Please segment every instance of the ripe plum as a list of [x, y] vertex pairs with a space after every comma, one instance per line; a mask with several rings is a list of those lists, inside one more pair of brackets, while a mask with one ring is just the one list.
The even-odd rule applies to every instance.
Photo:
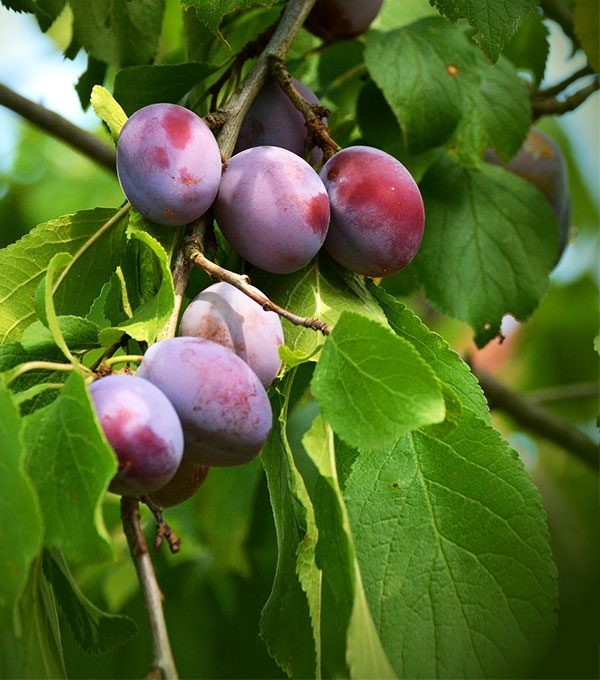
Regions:
[[186, 224], [200, 217], [211, 205], [217, 192], [221, 174], [221, 155], [216, 141], [210, 129], [202, 119], [191, 111], [179, 105], [165, 103], [149, 105], [135, 112], [125, 124], [119, 137], [117, 148], [117, 171], [123, 192], [134, 208], [150, 220], [163, 225], [176, 226]]
[[286, 149], [273, 146], [257, 146], [241, 152], [230, 159], [223, 174], [218, 194], [213, 206], [216, 220], [225, 237], [236, 251], [250, 263], [272, 273], [283, 274], [297, 271], [307, 264], [321, 248], [327, 234], [330, 212], [328, 196], [319, 175], [306, 161]]
[[[267, 145], [282, 147], [291, 151], [302, 158], [306, 157], [305, 147], [307, 132], [304, 116], [294, 105], [277, 82], [270, 79], [261, 89], [243, 120], [234, 153], [253, 147]], [[292, 78], [293, 83], [302, 96], [310, 103], [319, 105], [320, 101], [311, 89], [296, 79]], [[314, 166], [322, 160], [322, 150], [315, 146], [310, 155], [310, 163]], [[326, 118], [321, 119], [326, 124]]]
[[157, 505], [162, 508], [166, 508], [181, 504], [193, 496], [203, 483], [210, 469], [208, 466], [189, 460], [187, 456], [184, 456], [174, 475], [166, 485], [149, 495], [150, 499]]
[[251, 367], [258, 376], [265, 388], [269, 387], [276, 378], [282, 363], [277, 349], [284, 341], [281, 322], [277, 313], [264, 311], [259, 304], [231, 284], [224, 282], [219, 282], [210, 286], [197, 295], [186, 308], [182, 316], [180, 326], [180, 335], [202, 337], [216, 342], [232, 350]]
[[383, 4], [383, 0], [317, 0], [304, 24], [305, 28], [316, 36], [328, 42], [332, 42], [349, 39], [365, 32], [377, 15]]
[[267, 441], [272, 425], [272, 412], [266, 392], [259, 379], [249, 366], [233, 352], [219, 344], [203, 338], [181, 336], [155, 343], [148, 349], [137, 373], [154, 384], [166, 394], [180, 417], [184, 433], [186, 457], [198, 463], [214, 466], [229, 466], [245, 463], [256, 457]]
[[414, 257], [421, 243], [424, 226], [424, 206], [418, 186], [406, 168], [392, 156], [375, 148], [363, 146], [347, 147], [327, 160], [320, 173], [329, 195], [331, 207], [331, 221], [324, 247], [333, 258], [349, 270], [371, 277], [390, 276], [407, 266]]
[[150, 493], [164, 486], [174, 475], [181, 461], [184, 443], [182, 426], [175, 410], [167, 398], [156, 386], [140, 377], [121, 374], [113, 374], [97, 380], [90, 385], [89, 391], [95, 411], [106, 438], [115, 452], [119, 465], [118, 472], [110, 483], [109, 490], [117, 494], [134, 497]]
[[571, 214], [571, 198], [568, 183], [566, 161], [558, 145], [547, 135], [536, 128], [531, 128], [522, 147], [507, 165], [503, 161], [494, 149], [487, 149], [485, 155], [485, 160], [491, 163], [503, 166], [508, 170], [528, 181], [540, 190], [549, 202], [555, 215], [559, 229], [559, 245], [557, 257], [557, 261], [565, 250], [569, 237]]

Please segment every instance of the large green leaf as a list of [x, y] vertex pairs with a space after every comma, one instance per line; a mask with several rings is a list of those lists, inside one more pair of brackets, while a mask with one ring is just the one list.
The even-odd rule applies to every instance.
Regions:
[[49, 406], [37, 411], [25, 419], [22, 438], [26, 449], [25, 466], [39, 497], [45, 525], [45, 546], [60, 548], [67, 559], [78, 562], [110, 558], [112, 554], [101, 514], [101, 503], [108, 485], [117, 470], [116, 458], [100, 431], [83, 379], [77, 372], [72, 372], [59, 395]]
[[465, 170], [446, 157], [429, 170], [421, 185], [425, 203], [426, 223], [423, 241], [414, 263], [428, 299], [442, 311], [466, 322], [474, 329], [477, 345], [482, 346], [499, 333], [503, 315], [510, 313], [520, 320], [526, 319], [536, 307], [548, 284], [548, 275], [553, 267], [557, 245], [558, 232], [552, 211], [544, 196], [524, 180], [498, 167], [483, 164], [480, 170]]
[[378, 323], [354, 313], [344, 312], [340, 318], [325, 345], [311, 383], [313, 393], [325, 418], [341, 438], [362, 450], [371, 450], [388, 446], [399, 437], [417, 428], [444, 420], [445, 410], [441, 387], [434, 373], [410, 343]]
[[88, 54], [96, 59], [115, 66], [124, 66], [149, 63], [153, 59], [157, 49], [160, 35], [165, 4], [165, 0], [144, 0], [144, 2], [127, 0], [94, 0], [93, 4], [86, 0], [69, 0], [73, 13], [73, 34], [76, 41], [83, 46]]
[[451, 430], [446, 430], [442, 439], [433, 433], [417, 432], [402, 438], [387, 449], [359, 455], [340, 444], [335, 449], [341, 464], [348, 457], [352, 466], [343, 489], [369, 605], [386, 652], [398, 675], [414, 678], [500, 678], [525, 676], [543, 656], [553, 637], [557, 596], [556, 571], [551, 557], [545, 515], [538, 492], [517, 456], [498, 433], [466, 409]]
[[311, 555], [316, 544], [316, 529], [314, 519], [314, 511], [303, 480], [294, 462], [285, 431], [287, 399], [277, 393], [272, 401], [278, 415], [274, 422], [273, 432], [261, 455], [267, 479], [277, 535], [278, 555], [275, 577], [271, 593], [261, 615], [260, 633], [271, 655], [290, 677], [307, 678], [320, 676], [320, 651], [315, 640], [318, 623], [319, 594], [313, 594], [306, 583], [310, 573], [317, 579], [316, 568]]
[[35, 560], [26, 588], [20, 601], [18, 615], [18, 632], [14, 633], [9, 629], [2, 630], [0, 637], [0, 678], [30, 678], [56, 680], [67, 677], [63, 655], [61, 635], [56, 601], [52, 586], [44, 574], [42, 566], [42, 555]]
[[216, 67], [203, 63], [183, 63], [179, 64], [152, 65], [148, 66], [134, 66], [120, 70], [115, 77], [114, 96], [128, 115], [149, 104], [167, 102], [178, 104], [186, 94], [199, 82], [215, 71]]
[[574, 11], [574, 26], [576, 34], [587, 57], [590, 66], [597, 72], [600, 68], [600, 45], [598, 39], [598, 28], [600, 21], [600, 8], [598, 3], [594, 0], [576, 0]]
[[[302, 582], [311, 600], [317, 604], [318, 630], [321, 637], [321, 663], [324, 677], [344, 677], [348, 671], [351, 678], [394, 678], [395, 674], [385, 654], [367, 604], [346, 509], [337, 478], [332, 431], [322, 418], [318, 418], [303, 439], [303, 444], [312, 464], [308, 471], [306, 464], [303, 468], [308, 490], [313, 504], [318, 538], [316, 547], [311, 542], [310, 558], [304, 565], [299, 562], [298, 569], [302, 576], [307, 563], [310, 571]], [[318, 569], [314, 570], [313, 561]]]
[[73, 255], [73, 261], [64, 272], [54, 293], [54, 302], [58, 314], [85, 315], [104, 284], [108, 280], [118, 264], [124, 241], [124, 230], [126, 226], [125, 211], [99, 208], [62, 217], [40, 225], [20, 240], [0, 251], [0, 343], [19, 340], [25, 327], [35, 320], [35, 295], [38, 284], [45, 274], [49, 262], [56, 253], [67, 252]]
[[14, 608], [26, 584], [31, 563], [41, 548], [43, 531], [41, 517], [35, 492], [30, 481], [24, 473], [22, 462], [23, 448], [20, 441], [20, 431], [22, 422], [9, 392], [0, 381], [0, 441], [2, 445], [0, 456], [0, 545], [4, 546], [0, 553], [0, 571], [3, 575], [0, 581], [0, 629], [10, 630], [14, 621]]
[[273, 5], [274, 0], [181, 0], [183, 6], [187, 9], [193, 7], [196, 11], [198, 18], [215, 36], [220, 35], [219, 28], [224, 16], [236, 10], [246, 10], [256, 6], [262, 6], [269, 7]]
[[52, 586], [58, 603], [70, 626], [76, 641], [87, 654], [97, 654], [106, 653], [124, 644], [137, 633], [137, 625], [127, 617], [109, 614], [98, 609], [82, 592], [72, 576], [65, 561], [58, 551], [44, 551], [43, 564], [44, 574]]
[[[252, 282], [276, 303], [300, 316], [315, 317], [329, 324], [335, 324], [341, 313], [345, 311], [352, 311], [386, 324], [385, 316], [376, 302], [366, 288], [364, 281], [335, 263], [324, 253], [320, 253], [318, 257], [302, 270], [288, 275], [271, 275], [258, 270], [251, 272]], [[319, 357], [317, 352], [326, 340], [323, 336], [310, 330], [283, 321], [286, 345], [294, 351], [305, 354], [315, 360]]]
[[413, 154], [447, 143], [465, 165], [477, 165], [485, 149], [492, 145], [503, 157], [510, 158], [519, 148], [530, 124], [530, 112], [526, 90], [516, 72], [505, 59], [494, 66], [490, 64], [463, 31], [438, 17], [428, 17], [387, 33], [368, 33], [365, 60], [368, 70], [394, 113], [402, 131], [404, 144]]
[[501, 0], [430, 0], [431, 4], [447, 17], [454, 22], [462, 18], [467, 19], [470, 25], [478, 31], [473, 38], [492, 62], [496, 61], [500, 55], [504, 46], [516, 32], [524, 19], [528, 16], [531, 10], [538, 4], [538, 0], [512, 0], [508, 2]]
[[422, 321], [407, 307], [378, 286], [370, 283], [370, 289], [385, 313], [391, 327], [397, 334], [410, 342], [419, 353], [421, 357], [433, 371], [438, 379], [450, 387], [458, 396], [462, 404], [473, 411], [483, 421], [491, 425], [491, 416], [485, 396], [469, 367], [448, 344], [444, 338], [428, 329]]

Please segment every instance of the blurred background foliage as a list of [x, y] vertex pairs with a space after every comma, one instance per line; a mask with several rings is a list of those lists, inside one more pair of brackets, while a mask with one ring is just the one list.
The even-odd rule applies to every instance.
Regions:
[[[157, 575], [163, 591], [174, 654], [182, 677], [282, 677], [258, 636], [257, 621], [272, 584], [276, 552], [274, 528], [264, 476], [259, 462], [239, 469], [213, 470], [201, 492], [185, 504], [169, 511], [167, 519], [184, 541], [181, 554], [172, 557], [164, 548], [156, 556]], [[567, 160], [573, 205], [571, 242], [536, 313], [522, 326], [507, 318], [504, 342], [495, 341], [476, 352], [469, 328], [430, 309], [417, 294], [404, 299], [430, 327], [446, 338], [459, 353], [469, 354], [476, 367], [488, 371], [513, 390], [530, 397], [553, 414], [597, 439], [599, 356], [593, 342], [598, 335], [599, 263], [598, 131], [599, 106], [597, 93], [580, 109], [559, 120], [543, 117], [538, 126], [559, 142]], [[559, 572], [560, 602], [559, 630], [554, 648], [536, 675], [541, 678], [598, 678], [600, 590], [600, 510], [598, 500], [598, 473], [552, 443], [527, 431], [501, 412], [494, 412], [495, 424], [524, 460], [542, 494], [549, 521], [552, 547]], [[39, 223], [83, 209], [121, 204], [123, 197], [115, 175], [10, 114], [0, 134], [3, 143], [0, 170], [0, 248], [14, 242]], [[116, 561], [81, 570], [76, 576], [84, 591], [98, 606], [131, 615], [141, 627], [140, 635], [113, 653], [98, 657], [92, 664], [78, 648], [65, 624], [62, 628], [68, 669], [70, 676], [107, 678], [136, 677], [145, 673], [149, 638], [135, 574], [121, 533], [117, 498], [107, 497], [105, 512], [116, 550]], [[320, 62], [308, 60], [291, 62], [298, 76], [309, 75], [322, 84], [339, 77], [338, 64], [343, 63], [346, 71], [362, 58], [359, 44], [333, 46]], [[340, 142], [356, 134], [355, 108], [336, 119], [347, 102], [355, 102], [361, 71], [349, 75], [333, 95], [324, 90], [318, 93], [332, 110], [332, 120]], [[183, 24], [178, 0], [169, 0], [158, 60], [165, 63], [185, 60], [182, 38]], [[70, 43], [70, 19], [67, 11], [44, 36], [37, 30], [37, 40], [50, 41], [56, 56]], [[549, 83], [558, 79], [552, 51], [563, 51], [566, 73], [576, 70], [559, 29], [551, 27]], [[291, 441], [306, 430], [315, 413], [311, 405], [301, 401], [290, 415]], [[425, 1], [405, 2], [406, 21], [432, 10]], [[0, 21], [10, 18], [14, 26], [35, 21], [30, 16], [12, 15], [0, 7]], [[88, 118], [86, 125], [108, 141], [109, 137], [99, 121]], [[11, 48], [0, 46], [0, 60], [8, 68]], [[300, 35], [302, 50], [311, 45], [312, 37]], [[152, 540], [153, 522], [146, 516], [148, 539]], [[379, 20], [385, 26], [390, 16], [384, 12]], [[10, 64], [13, 73], [24, 66]]]

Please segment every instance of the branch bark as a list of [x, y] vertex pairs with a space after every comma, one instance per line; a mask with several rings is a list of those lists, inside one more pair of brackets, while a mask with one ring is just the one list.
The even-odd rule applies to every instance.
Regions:
[[112, 172], [116, 173], [116, 152], [112, 146], [102, 141], [91, 133], [79, 127], [60, 115], [20, 95], [4, 85], [0, 84], [0, 105], [11, 110], [57, 139], [65, 142], [73, 148]]
[[172, 653], [162, 606], [163, 597], [156, 579], [146, 540], [141, 528], [139, 505], [136, 499], [121, 497], [121, 517], [124, 531], [137, 574], [149, 619], [153, 648], [154, 662], [150, 677], [158, 677], [167, 680], [176, 680], [178, 676]]
[[471, 367], [483, 390], [490, 408], [503, 411], [521, 426], [557, 444], [597, 471], [599, 470], [600, 458], [599, 447], [593, 440], [579, 430], [562, 421], [538, 406], [530, 400], [509, 389], [492, 376], [478, 369]]

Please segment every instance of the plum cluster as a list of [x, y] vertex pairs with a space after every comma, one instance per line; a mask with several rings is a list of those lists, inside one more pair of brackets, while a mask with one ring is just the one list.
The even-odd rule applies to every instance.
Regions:
[[[352, 271], [370, 277], [390, 276], [404, 268], [414, 257], [421, 243], [424, 225], [424, 209], [420, 192], [412, 176], [398, 160], [386, 153], [372, 147], [356, 146], [342, 150], [329, 159], [318, 172], [302, 155], [306, 133], [302, 115], [299, 119], [285, 106], [290, 104], [277, 83], [266, 83], [244, 123], [237, 151], [221, 170], [219, 150], [214, 137], [204, 122], [192, 112], [174, 104], [154, 104], [139, 110], [125, 124], [118, 142], [117, 155], [118, 174], [125, 195], [138, 211], [153, 221], [168, 225], [184, 225], [212, 208], [217, 225], [234, 250], [252, 265], [275, 274], [292, 273], [307, 265], [323, 247], [340, 264]], [[280, 120], [288, 121], [282, 128]]]
[[274, 381], [281, 367], [278, 348], [284, 342], [280, 318], [273, 312], [267, 312], [247, 295], [229, 284], [223, 282], [210, 286], [199, 294], [183, 312], [179, 336], [155, 343], [146, 352], [136, 374], [113, 374], [97, 380], [90, 385], [89, 391], [100, 425], [117, 458], [118, 470], [109, 487], [111, 492], [132, 497], [146, 496], [162, 508], [181, 503], [191, 497], [202, 484], [210, 467], [239, 465], [253, 460], [265, 445], [272, 427], [272, 412], [266, 390]]

